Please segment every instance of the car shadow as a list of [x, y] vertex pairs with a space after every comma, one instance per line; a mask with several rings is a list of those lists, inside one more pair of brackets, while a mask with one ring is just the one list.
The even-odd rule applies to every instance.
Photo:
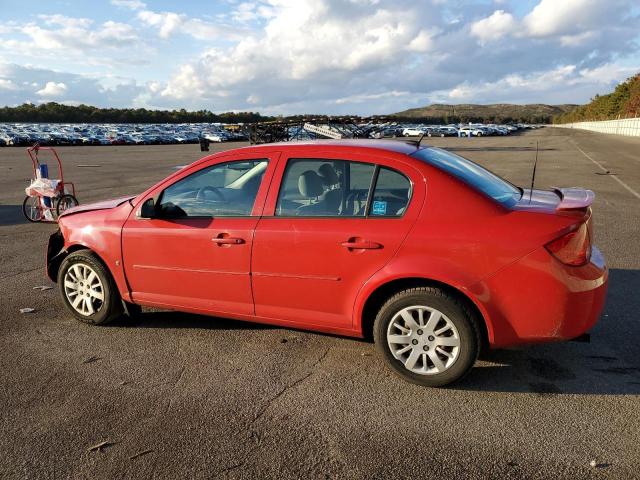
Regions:
[[[634, 339], [640, 338], [640, 324], [637, 320], [637, 313], [640, 309], [640, 270], [611, 269], [609, 273], [609, 292], [606, 305], [601, 319], [593, 329], [590, 343], [576, 342], [563, 342], [510, 349], [493, 350], [484, 353], [467, 377], [448, 388], [455, 390], [487, 392], [503, 392], [533, 394], [543, 397], [567, 394], [600, 395], [640, 395], [640, 343]], [[250, 331], [287, 328], [209, 316], [169, 311], [159, 311], [154, 309], [143, 313], [134, 319], [123, 318], [105, 327], [181, 329], [242, 330]], [[318, 333], [320, 335], [334, 337], [332, 341], [341, 342], [345, 337]]]
[[114, 327], [174, 329], [199, 329], [222, 330], [263, 330], [277, 328], [277, 327], [265, 324], [255, 323], [224, 318], [172, 311], [145, 310], [144, 312], [134, 318], [123, 317], [106, 325], [105, 328]]
[[0, 205], [0, 226], [8, 226], [28, 223], [28, 221], [25, 217], [22, 210], [22, 205]]

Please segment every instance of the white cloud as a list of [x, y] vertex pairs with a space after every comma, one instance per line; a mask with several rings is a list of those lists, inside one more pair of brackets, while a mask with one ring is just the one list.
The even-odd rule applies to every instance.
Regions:
[[137, 10], [146, 8], [146, 4], [139, 0], [111, 0], [111, 4], [115, 6], [127, 8], [133, 10]]
[[[579, 69], [574, 65], [565, 65], [546, 71], [533, 72], [527, 75], [511, 74], [491, 82], [464, 82], [449, 90], [438, 92], [435, 96], [442, 101], [458, 103], [474, 102], [483, 103], [503, 103], [507, 102], [522, 103], [575, 103], [583, 101], [590, 96], [598, 92], [605, 92], [609, 90], [616, 84], [637, 72], [637, 68], [620, 66], [613, 64], [606, 64], [594, 69]], [[546, 98], [544, 102], [540, 102], [539, 98]]]
[[475, 22], [471, 26], [471, 34], [478, 38], [481, 42], [485, 43], [489, 41], [497, 40], [506, 35], [513, 33], [518, 27], [516, 19], [511, 14], [506, 12], [503, 10], [497, 10], [490, 16]]
[[16, 90], [18, 87], [13, 81], [8, 79], [0, 78], [0, 89], [9, 90]]
[[498, 40], [505, 36], [537, 38], [558, 37], [563, 46], [572, 47], [580, 46], [592, 40], [606, 27], [614, 28], [623, 24], [625, 19], [622, 10], [628, 9], [629, 5], [623, 0], [610, 0], [606, 2], [599, 0], [541, 0], [521, 21], [505, 10], [497, 10], [491, 15], [471, 24], [471, 34], [480, 40], [481, 44]]
[[224, 0], [224, 9], [211, 8], [195, 14], [156, 10], [139, 0], [110, 0], [113, 6], [126, 10], [127, 20], [80, 18], [64, 15], [40, 15], [26, 20], [6, 18], [0, 27], [0, 56], [5, 62], [42, 64], [44, 69], [25, 67], [0, 72], [0, 104], [45, 98], [35, 92], [45, 90], [47, 82], [62, 83], [69, 89], [58, 101], [75, 101], [107, 106], [139, 106], [225, 110], [251, 109], [271, 113], [387, 113], [424, 104], [437, 97], [443, 101], [584, 101], [597, 92], [607, 92], [612, 83], [628, 76], [621, 65], [640, 65], [640, 13], [629, 0], [537, 0], [533, 6], [514, 8], [514, 1], [476, 0], [463, 4], [442, 0]]
[[80, 75], [38, 67], [22, 66], [14, 64], [0, 63], [0, 78], [11, 82], [16, 88], [7, 89], [0, 89], [0, 105], [14, 105], [23, 103], [27, 101], [39, 101], [76, 102], [106, 107], [131, 107], [134, 99], [146, 90], [145, 86], [137, 84], [134, 80], [105, 74], [98, 76]]
[[335, 103], [339, 105], [346, 104], [360, 103], [381, 100], [381, 99], [403, 97], [410, 95], [410, 92], [402, 91], [389, 91], [391, 92], [386, 92], [374, 94], [364, 94], [354, 95], [347, 97], [339, 98], [335, 100]]
[[59, 97], [63, 95], [67, 92], [67, 87], [63, 82], [58, 83], [50, 81], [46, 83], [45, 87], [35, 93], [41, 96], [46, 97]]
[[606, 17], [617, 2], [613, 0], [609, 2], [594, 0], [543, 0], [524, 18], [523, 24], [530, 36], [541, 37], [555, 35], [565, 35], [575, 33], [585, 29], [597, 27], [601, 20]]
[[52, 28], [47, 28], [35, 23], [27, 23], [20, 28], [22, 34], [30, 38], [30, 42], [13, 41], [13, 47], [23, 47], [32, 53], [34, 49], [49, 50], [61, 50], [67, 52], [85, 53], [91, 51], [97, 51], [135, 44], [139, 39], [137, 34], [131, 25], [111, 21], [107, 21], [98, 26], [94, 26], [92, 20], [83, 18], [73, 18], [60, 15], [45, 16], [41, 15], [42, 22]]
[[[351, 2], [334, 2], [330, 0], [273, 0], [273, 17], [268, 20], [261, 34], [254, 34], [242, 39], [229, 49], [208, 49], [197, 62], [183, 65], [171, 79], [162, 93], [164, 97], [178, 99], [193, 98], [194, 95], [209, 98], [220, 96], [230, 89], [239, 89], [241, 98], [249, 97], [252, 86], [266, 81], [270, 84], [279, 83], [281, 90], [292, 82], [298, 82], [303, 90], [311, 88], [303, 85], [326, 81], [336, 81], [334, 88], [339, 90], [352, 76], [404, 63], [403, 54], [428, 51], [431, 47], [432, 37], [436, 32], [419, 14], [419, 8], [408, 3], [385, 0], [364, 2], [364, 6]], [[260, 98], [274, 98], [268, 92]]]
[[238, 40], [248, 33], [244, 27], [234, 27], [221, 23], [208, 22], [198, 18], [192, 18], [184, 14], [173, 12], [156, 12], [149, 10], [140, 10], [137, 14], [137, 19], [147, 26], [158, 29], [158, 34], [162, 39], [167, 39], [176, 34], [180, 34], [187, 35], [200, 40], [218, 40], [223, 39]]

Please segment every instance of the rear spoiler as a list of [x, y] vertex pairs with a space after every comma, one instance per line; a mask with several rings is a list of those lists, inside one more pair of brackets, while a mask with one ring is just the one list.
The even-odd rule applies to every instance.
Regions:
[[595, 193], [591, 190], [573, 187], [575, 188], [554, 188], [553, 191], [559, 196], [561, 201], [556, 208], [558, 210], [566, 210], [581, 209], [589, 207], [593, 202], [595, 198]]

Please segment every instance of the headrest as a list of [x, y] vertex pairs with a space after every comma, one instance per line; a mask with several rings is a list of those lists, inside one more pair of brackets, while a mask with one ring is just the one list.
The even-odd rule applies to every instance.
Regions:
[[304, 197], [311, 198], [320, 196], [324, 191], [321, 178], [315, 171], [311, 170], [307, 170], [300, 175], [298, 179], [298, 185], [299, 191]]
[[327, 186], [335, 185], [339, 180], [336, 172], [332, 165], [328, 163], [324, 163], [319, 167], [318, 172], [321, 178], [324, 185]]

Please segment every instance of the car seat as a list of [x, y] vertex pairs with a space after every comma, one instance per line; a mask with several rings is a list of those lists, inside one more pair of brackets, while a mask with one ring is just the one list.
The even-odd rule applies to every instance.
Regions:
[[325, 189], [327, 189], [319, 198], [319, 203], [324, 203], [327, 214], [337, 215], [340, 209], [343, 195], [343, 192], [339, 184], [340, 183], [339, 178], [333, 166], [328, 163], [323, 163], [318, 169], [318, 173]]
[[301, 195], [309, 200], [309, 204], [298, 207], [296, 214], [302, 216], [315, 216], [336, 215], [339, 207], [339, 199], [336, 204], [334, 195], [329, 196], [323, 195], [326, 193], [323, 184], [322, 177], [312, 170], [307, 170], [300, 175], [298, 179], [298, 188]]

